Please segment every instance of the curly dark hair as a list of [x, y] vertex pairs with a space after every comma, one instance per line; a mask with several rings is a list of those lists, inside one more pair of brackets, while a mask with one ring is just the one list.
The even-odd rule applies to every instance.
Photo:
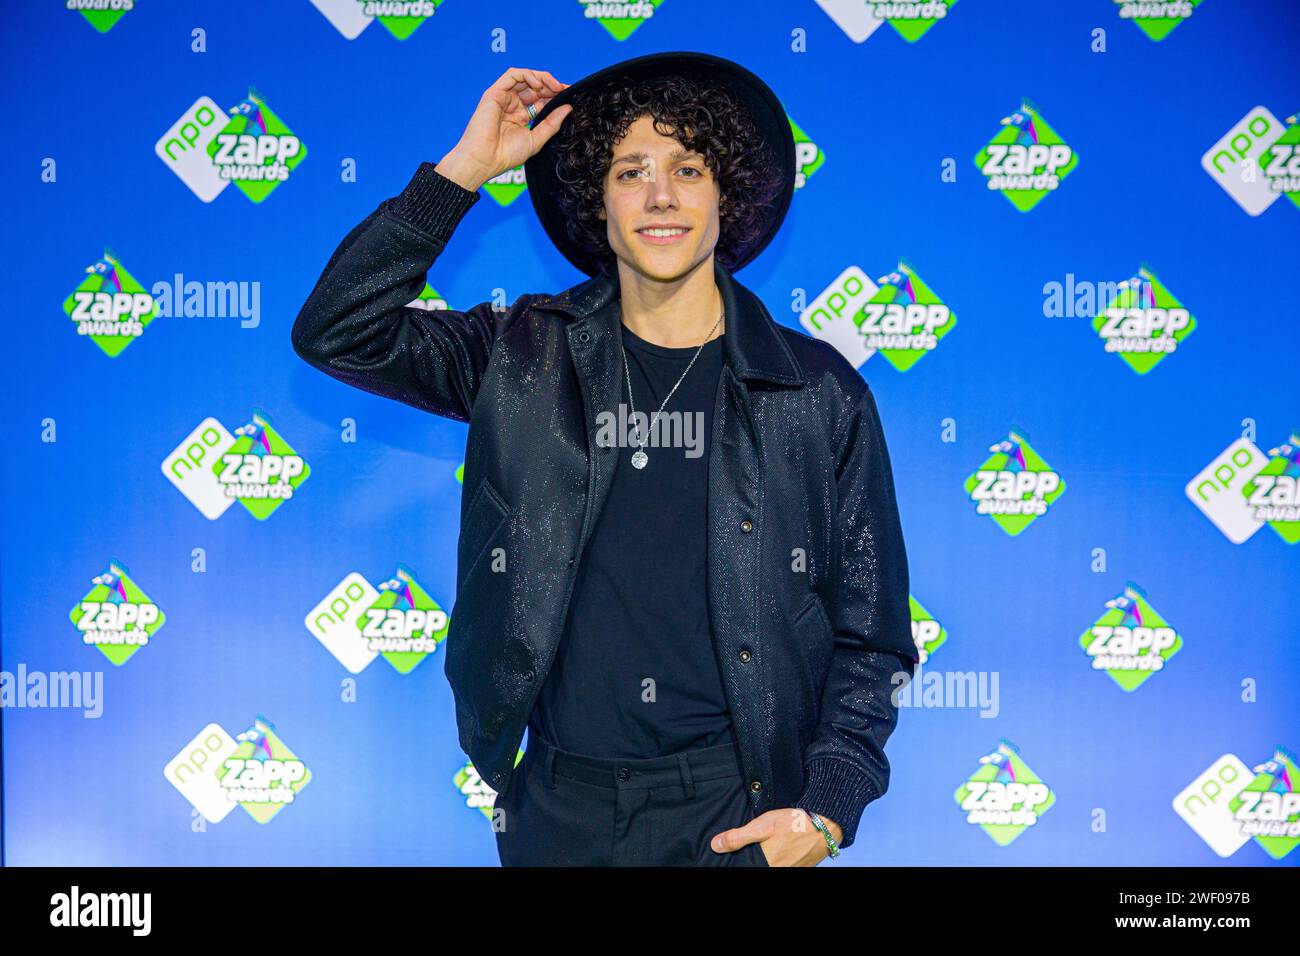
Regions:
[[720, 189], [719, 238], [713, 254], [730, 271], [740, 256], [761, 236], [766, 224], [765, 207], [771, 207], [784, 189], [778, 161], [754, 145], [763, 142], [751, 117], [726, 87], [708, 80], [670, 74], [626, 85], [605, 84], [575, 96], [572, 112], [556, 134], [558, 200], [567, 215], [566, 228], [571, 239], [584, 248], [606, 274], [614, 274], [616, 259], [607, 239], [607, 222], [597, 216], [604, 208], [604, 180], [610, 168], [613, 148], [640, 116], [651, 115], [657, 132], [674, 136], [683, 147], [702, 154]]

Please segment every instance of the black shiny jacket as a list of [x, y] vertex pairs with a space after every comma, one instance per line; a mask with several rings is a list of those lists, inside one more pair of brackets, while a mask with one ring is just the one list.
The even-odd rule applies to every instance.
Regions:
[[[443, 177], [426, 161], [399, 195], [386, 201], [342, 239], [292, 326], [292, 345], [302, 359], [345, 383], [469, 425], [458, 548], [457, 588], [444, 665], [454, 693], [460, 745], [496, 791], [505, 790], [532, 707], [557, 650], [581, 553], [610, 486], [617, 448], [592, 444], [598, 411], [616, 410], [621, 395], [618, 280], [597, 276], [557, 295], [525, 294], [507, 308], [483, 302], [466, 311], [408, 308], [462, 216], [481, 197]], [[910, 627], [908, 570], [887, 449], [873, 394], [857, 371], [830, 345], [775, 323], [757, 297], [715, 264], [727, 316], [708, 480], [708, 602], [715, 647], [755, 812], [798, 806], [837, 821], [851, 845], [864, 806], [887, 791], [890, 769], [883, 749], [899, 718], [890, 693], [918, 658]]]

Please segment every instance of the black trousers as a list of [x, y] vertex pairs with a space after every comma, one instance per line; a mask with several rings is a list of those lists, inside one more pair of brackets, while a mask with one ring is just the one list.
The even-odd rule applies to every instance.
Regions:
[[711, 838], [720, 831], [744, 825], [753, 817], [735, 744], [731, 742], [657, 758], [606, 760], [568, 753], [553, 747], [536, 735], [530, 735], [529, 744], [505, 791], [497, 796], [495, 807], [504, 811], [498, 818], [496, 839], [502, 866], [769, 866], [758, 842], [729, 853], [716, 853], [710, 846]]

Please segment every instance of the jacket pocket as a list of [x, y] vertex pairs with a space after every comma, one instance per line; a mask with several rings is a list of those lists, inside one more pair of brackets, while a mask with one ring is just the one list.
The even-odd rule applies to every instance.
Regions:
[[474, 494], [465, 512], [460, 534], [458, 558], [459, 578], [462, 585], [468, 580], [509, 515], [509, 507], [485, 476]]
[[793, 625], [797, 632], [806, 625], [808, 616], [815, 615], [821, 626], [825, 640], [829, 641], [833, 636], [833, 628], [816, 592], [809, 594], [806, 600], [795, 613]]
[[798, 627], [803, 621], [803, 617], [808, 614], [816, 614], [816, 618], [822, 622], [822, 631], [828, 642], [834, 635], [835, 628], [831, 628], [831, 618], [827, 618], [826, 607], [822, 607], [822, 599], [812, 592], [794, 618], [794, 626]]
[[834, 630], [817, 594], [812, 592], [795, 612], [792, 623], [796, 664], [803, 702], [797, 723], [800, 751], [804, 749], [810, 741], [820, 717], [821, 698], [829, 672], [834, 652]]

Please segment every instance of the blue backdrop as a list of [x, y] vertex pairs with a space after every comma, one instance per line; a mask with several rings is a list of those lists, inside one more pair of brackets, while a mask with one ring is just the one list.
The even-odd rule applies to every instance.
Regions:
[[[1300, 10], [1287, 0], [1208, 0], [1158, 42], [1109, 0], [1010, 5], [960, 0], [919, 39], [887, 24], [858, 43], [814, 0], [775, 4], [664, 0], [632, 33], [587, 17], [577, 1], [488, 5], [448, 0], [417, 30], [363, 20], [329, 1], [141, 3], [106, 28], [57, 1], [8, 9], [2, 70], [11, 133], [2, 159], [11, 192], [8, 260], [19, 287], [4, 409], [8, 435], [3, 541], [3, 852], [7, 864], [496, 864], [493, 835], [458, 740], [440, 648], [407, 673], [379, 658], [354, 675], [309, 630], [307, 615], [353, 571], [376, 587], [404, 566], [439, 607], [452, 609], [464, 426], [347, 387], [311, 369], [290, 350], [289, 327], [332, 251], [349, 229], [455, 143], [482, 91], [510, 65], [546, 69], [568, 83], [616, 60], [660, 50], [699, 49], [742, 62], [768, 80], [816, 154], [778, 240], [738, 276], [787, 326], [850, 265], [878, 280], [904, 260], [957, 318], [941, 342], [904, 372], [880, 353], [860, 367], [876, 394], [891, 450], [915, 598], [943, 626], [924, 672], [997, 677], [996, 711], [967, 706], [905, 707], [890, 745], [892, 788], [868, 809], [844, 864], [1296, 864], [1295, 838], [1245, 842], [1224, 835], [1225, 788], [1291, 792], [1299, 742], [1295, 605], [1300, 557], [1291, 520], [1234, 543], [1190, 498], [1185, 486], [1243, 436], [1286, 484], [1286, 444], [1300, 423], [1295, 287], [1300, 209], [1287, 195], [1253, 216], [1202, 167], [1202, 157], [1258, 105], [1270, 111], [1268, 142], [1296, 135]], [[502, 190], [475, 205], [428, 278], [450, 307], [569, 287], [582, 278], [550, 247], [527, 199]], [[234, 434], [257, 411], [311, 468], [290, 499], [261, 519], [242, 506], [208, 518], [164, 475], [164, 462], [209, 417]], [[258, 202], [235, 186], [205, 202], [154, 148], [202, 96], [220, 106], [216, 129], [253, 89], [273, 135], [277, 118], [301, 141], [288, 178]], [[169, 766], [209, 724], [236, 738], [262, 716], [278, 758], [288, 746], [310, 772], [310, 782], [265, 823], [239, 807], [213, 823], [191, 805]], [[1089, 318], [1046, 315], [1049, 283], [1123, 281], [1145, 266], [1196, 319], [1195, 330], [1145, 375], [1105, 349]], [[177, 277], [257, 292], [248, 316], [159, 315], [124, 349], [121, 335], [91, 341], [66, 309], [75, 289], [131, 278], [164, 302]], [[1025, 212], [989, 188], [975, 158], [1027, 99], [1078, 161], [1043, 201]], [[1092, 667], [1079, 639], [1131, 581], [1178, 635], [1178, 652], [1132, 691]], [[1066, 491], [1018, 535], [979, 513], [964, 484], [1014, 428], [1065, 483]], [[74, 612], [114, 561], [98, 593], [131, 582], [166, 616], [148, 643], [119, 665], [81, 639]], [[982, 830], [956, 799], [1003, 740], [1002, 759], [1050, 789], [1051, 805], [1025, 830]], [[100, 674], [96, 706], [40, 707], [32, 674]]]

